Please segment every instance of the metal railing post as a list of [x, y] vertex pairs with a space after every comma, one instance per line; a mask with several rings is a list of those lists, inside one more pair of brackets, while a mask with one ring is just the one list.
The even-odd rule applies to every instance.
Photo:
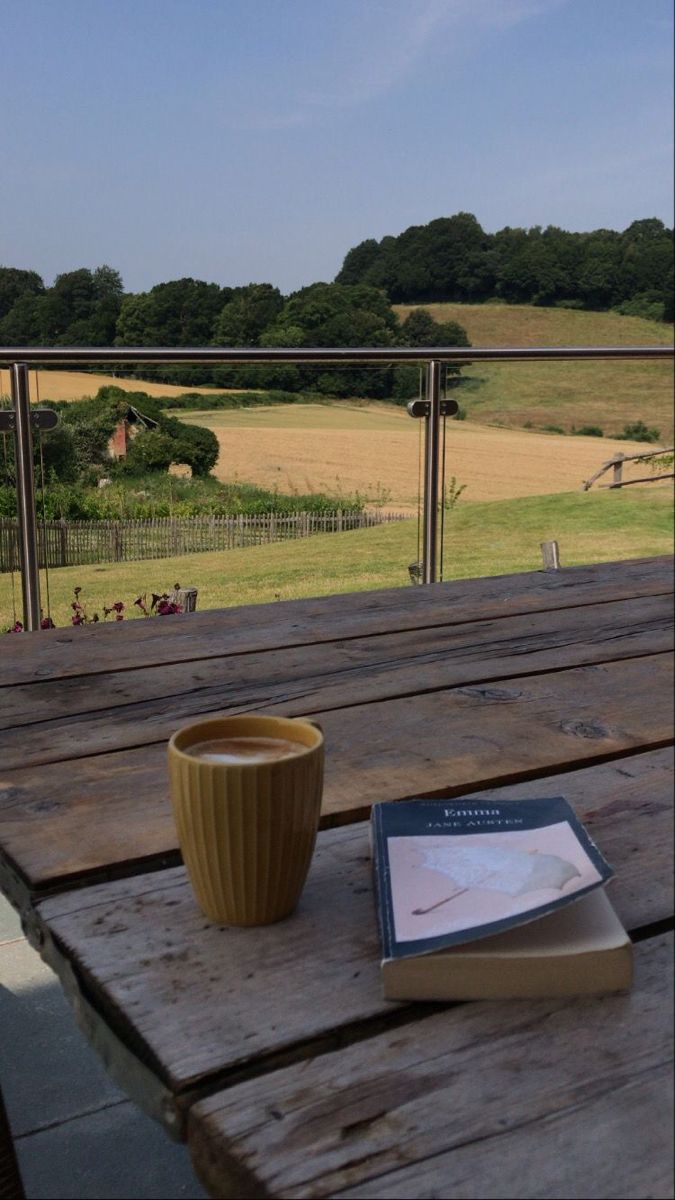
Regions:
[[12, 363], [10, 370], [12, 397], [14, 409], [14, 428], [17, 492], [17, 508], [23, 608], [23, 628], [28, 631], [39, 630], [41, 621], [37, 540], [37, 523], [35, 505], [33, 454], [28, 367], [25, 363]]
[[422, 581], [425, 584], [437, 582], [438, 542], [439, 459], [440, 435], [440, 397], [441, 365], [440, 361], [432, 360], [427, 363], [425, 397], [429, 405], [428, 415], [425, 416], [425, 458], [424, 475], [425, 481], [423, 519], [423, 558]]

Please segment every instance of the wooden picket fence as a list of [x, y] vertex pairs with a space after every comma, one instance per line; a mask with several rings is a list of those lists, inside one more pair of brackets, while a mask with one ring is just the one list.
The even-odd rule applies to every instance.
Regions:
[[[374, 526], [406, 518], [406, 514], [337, 510], [331, 512], [192, 517], [118, 521], [48, 521], [38, 526], [38, 553], [40, 566], [52, 568], [73, 565], [134, 561], [152, 558], [167, 558], [193, 553], [230, 549]], [[0, 573], [19, 569], [18, 533], [16, 520], [0, 517]]]

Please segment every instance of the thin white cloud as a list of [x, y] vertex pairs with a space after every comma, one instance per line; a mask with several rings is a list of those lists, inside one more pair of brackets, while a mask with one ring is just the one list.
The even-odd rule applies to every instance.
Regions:
[[[328, 61], [322, 56], [320, 65], [299, 61], [289, 65], [285, 103], [258, 108], [253, 97], [248, 109], [240, 103], [223, 121], [225, 128], [257, 132], [290, 129], [322, 121], [330, 111], [354, 109], [378, 99], [405, 82], [420, 65], [425, 55], [441, 39], [446, 67], [474, 53], [481, 39], [524, 22], [547, 15], [572, 0], [366, 0], [360, 0], [343, 9], [344, 19], [336, 28], [334, 42], [327, 46]], [[314, 81], [312, 74], [321, 71], [320, 75]]]
[[376, 5], [371, 2], [362, 10], [364, 23], [358, 33], [365, 47], [350, 56], [333, 87], [304, 92], [299, 98], [306, 106], [320, 108], [347, 108], [364, 104], [385, 94], [404, 80], [418, 64], [425, 51], [442, 35], [447, 56], [456, 58], [470, 52], [480, 37], [544, 15], [566, 4], [570, 0], [418, 0], [401, 4], [396, 0], [388, 0]]

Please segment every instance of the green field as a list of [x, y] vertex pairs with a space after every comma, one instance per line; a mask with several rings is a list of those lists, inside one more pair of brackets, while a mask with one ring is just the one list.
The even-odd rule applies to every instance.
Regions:
[[[58, 625], [69, 623], [73, 587], [80, 586], [90, 613], [119, 599], [130, 605], [141, 592], [169, 590], [175, 582], [198, 587], [200, 609], [395, 586], [409, 586], [407, 566], [418, 558], [418, 524], [415, 519], [366, 530], [319, 536], [297, 542], [134, 563], [64, 568], [50, 572], [51, 613]], [[640, 491], [574, 493], [485, 502], [460, 501], [446, 520], [445, 579], [492, 575], [541, 568], [540, 541], [557, 539], [563, 566], [669, 553], [673, 550], [672, 488], [657, 484]], [[10, 576], [0, 575], [0, 627], [7, 628], [13, 617]], [[20, 582], [14, 577], [16, 604], [20, 616]]]
[[[638, 361], [493, 364], [479, 364], [462, 371], [467, 382], [454, 393], [469, 419], [483, 423], [540, 429], [548, 425], [560, 426], [566, 433], [586, 425], [599, 426], [608, 437], [622, 432], [624, 425], [640, 419], [660, 431], [663, 444], [673, 445], [673, 362], [649, 363]], [[568, 346], [673, 345], [673, 326], [618, 314], [499, 304], [469, 305], [446, 303], [424, 305], [438, 321], [456, 321], [465, 328], [473, 346], [525, 347], [538, 345]], [[403, 319], [412, 306], [394, 306]]]

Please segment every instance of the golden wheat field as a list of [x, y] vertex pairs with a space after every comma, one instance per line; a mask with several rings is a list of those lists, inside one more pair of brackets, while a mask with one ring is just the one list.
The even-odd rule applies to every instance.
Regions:
[[[185, 414], [182, 419], [213, 429], [222, 447], [215, 474], [224, 481], [241, 480], [283, 492], [324, 492], [346, 496], [357, 493], [392, 510], [415, 511], [417, 506], [420, 450], [420, 425], [402, 409], [386, 406], [289, 406]], [[542, 434], [448, 421], [446, 443], [447, 476], [466, 486], [465, 499], [491, 500], [576, 491], [615, 451], [640, 452], [648, 447], [608, 439]]]
[[[188, 391], [206, 394], [242, 390], [236, 389], [205, 387], [179, 386], [136, 379], [120, 378], [112, 375], [92, 374], [85, 372], [65, 371], [29, 370], [29, 381], [32, 402], [51, 400], [56, 401], [66, 400], [71, 401], [93, 396], [101, 387], [113, 385], [127, 391], [142, 391], [152, 396], [173, 396], [183, 394]], [[0, 371], [0, 395], [8, 395], [10, 391], [9, 372], [5, 369]]]

